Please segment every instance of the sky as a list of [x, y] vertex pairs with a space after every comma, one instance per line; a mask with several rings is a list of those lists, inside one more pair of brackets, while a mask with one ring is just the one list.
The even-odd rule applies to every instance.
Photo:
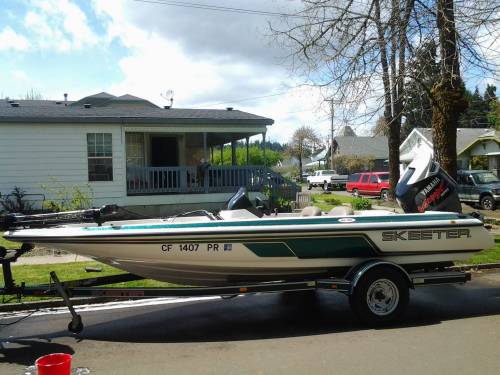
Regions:
[[[328, 136], [330, 122], [329, 107], [318, 89], [301, 86], [301, 80], [292, 74], [287, 57], [287, 51], [280, 47], [270, 35], [269, 22], [276, 22], [276, 17], [267, 15], [217, 11], [181, 6], [168, 6], [160, 0], [0, 0], [0, 62], [0, 97], [22, 98], [30, 89], [38, 92], [46, 99], [63, 100], [63, 93], [68, 93], [70, 101], [103, 91], [116, 95], [130, 94], [147, 99], [160, 106], [169, 104], [167, 93], [173, 91], [174, 106], [181, 108], [222, 108], [231, 107], [274, 119], [276, 123], [268, 130], [268, 140], [287, 142], [298, 127], [305, 125], [314, 127], [325, 140]], [[186, 1], [168, 1], [182, 5], [190, 2], [274, 12], [289, 12], [301, 4], [296, 0], [206, 0]], [[359, 135], [368, 134], [372, 123], [356, 128]], [[335, 126], [340, 127], [339, 119], [335, 119]]]

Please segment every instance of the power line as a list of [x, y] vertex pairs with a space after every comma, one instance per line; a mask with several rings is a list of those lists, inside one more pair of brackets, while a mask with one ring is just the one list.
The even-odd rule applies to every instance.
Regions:
[[265, 11], [261, 10], [256, 10], [240, 8], [229, 7], [197, 3], [184, 2], [167, 0], [133, 0], [138, 2], [155, 4], [178, 7], [190, 8], [223, 12], [228, 12], [244, 14], [264, 16], [282, 17], [295, 18], [311, 18], [304, 15]]

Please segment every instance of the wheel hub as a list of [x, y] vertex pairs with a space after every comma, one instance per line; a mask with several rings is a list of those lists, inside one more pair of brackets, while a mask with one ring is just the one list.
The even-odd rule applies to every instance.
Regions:
[[385, 279], [380, 279], [373, 282], [368, 289], [366, 297], [367, 299], [367, 304], [370, 310], [375, 314], [381, 316], [387, 315], [393, 312], [397, 307], [399, 303], [399, 294], [397, 286], [391, 280]]

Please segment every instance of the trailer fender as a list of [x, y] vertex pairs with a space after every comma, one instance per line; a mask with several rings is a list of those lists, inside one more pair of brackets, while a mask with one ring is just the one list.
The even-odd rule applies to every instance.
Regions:
[[352, 267], [348, 272], [344, 278], [351, 281], [349, 294], [352, 294], [358, 283], [365, 274], [370, 270], [377, 267], [390, 267], [396, 270], [402, 274], [408, 282], [409, 288], [414, 289], [414, 285], [412, 279], [408, 273], [404, 268], [399, 265], [395, 263], [383, 260], [377, 259], [371, 259], [360, 263]]

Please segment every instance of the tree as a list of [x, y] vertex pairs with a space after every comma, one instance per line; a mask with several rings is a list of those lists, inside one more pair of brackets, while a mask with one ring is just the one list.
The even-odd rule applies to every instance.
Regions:
[[302, 126], [295, 131], [289, 144], [287, 151], [289, 155], [297, 158], [299, 162], [299, 176], [301, 177], [303, 173], [303, 168], [302, 164], [303, 158], [311, 155], [313, 149], [320, 143], [320, 139], [312, 128], [307, 126]]
[[434, 39], [426, 42], [415, 50], [415, 55], [409, 60], [407, 72], [408, 79], [405, 85], [403, 114], [404, 120], [401, 131], [401, 142], [411, 133], [414, 128], [431, 128], [432, 108], [429, 93], [431, 88], [439, 80], [439, 65], [437, 62], [437, 47]]
[[[277, 151], [266, 149], [266, 160], [264, 160], [264, 152], [259, 144], [251, 144], [249, 147], [249, 156], [248, 165], [258, 165], [275, 166], [282, 157], [282, 153]], [[237, 165], [247, 165], [246, 155], [246, 146], [240, 142], [236, 148], [236, 159]], [[231, 165], [231, 149], [230, 145], [223, 148], [223, 161], [224, 165]], [[213, 164], [217, 165], [221, 165], [221, 159], [220, 152], [214, 152]]]
[[372, 134], [374, 137], [379, 136], [387, 136], [389, 131], [389, 128], [386, 122], [384, 117], [379, 117], [374, 128], [372, 130]]
[[28, 90], [25, 95], [24, 98], [26, 100], [43, 100], [43, 97], [39, 90], [33, 89]]
[[489, 111], [489, 103], [485, 101], [479, 92], [478, 88], [476, 86], [474, 93], [472, 93], [467, 90], [465, 92], [465, 98], [468, 103], [466, 111], [462, 115], [459, 120], [459, 127], [470, 128], [481, 128], [488, 127], [488, 120], [487, 115]]
[[[357, 110], [359, 106], [365, 104], [373, 92], [379, 92], [379, 85], [382, 85], [382, 102], [384, 120], [388, 127], [389, 163], [391, 178], [391, 197], [399, 178], [399, 151], [403, 101], [404, 83], [408, 45], [407, 31], [416, 0], [370, 0], [361, 6], [358, 2], [350, 0], [346, 2], [339, 0], [303, 0], [304, 8], [293, 18], [288, 17], [282, 30], [272, 26], [273, 33], [291, 50], [295, 70], [301, 72], [310, 83], [327, 89], [326, 96], [339, 103], [344, 116], [352, 116]], [[375, 108], [371, 113], [371, 118], [379, 113], [379, 108]]]

